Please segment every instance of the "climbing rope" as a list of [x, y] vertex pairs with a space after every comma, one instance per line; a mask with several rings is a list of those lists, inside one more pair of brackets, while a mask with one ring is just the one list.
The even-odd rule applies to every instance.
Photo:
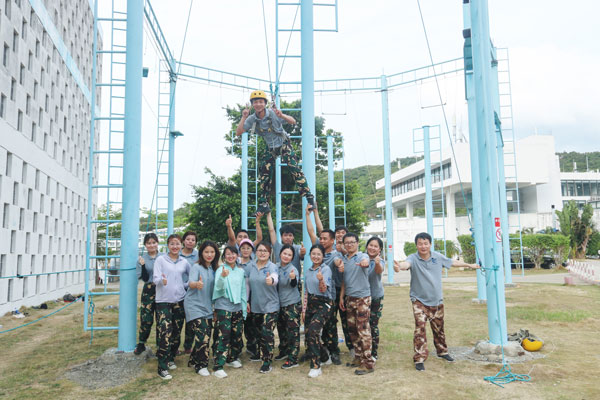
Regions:
[[0, 335], [1, 334], [13, 331], [30, 325], [40, 321], [53, 315], [59, 312], [77, 302], [84, 296], [80, 296], [73, 301], [46, 315], [24, 324], [19, 326], [4, 330], [0, 331]]
[[90, 333], [91, 333], [89, 345], [91, 346], [93, 341], [93, 336], [94, 332], [93, 325], [94, 322], [93, 317], [94, 317], [95, 305], [93, 301], [93, 296], [90, 296], [89, 299], [88, 314], [92, 315], [91, 316]]

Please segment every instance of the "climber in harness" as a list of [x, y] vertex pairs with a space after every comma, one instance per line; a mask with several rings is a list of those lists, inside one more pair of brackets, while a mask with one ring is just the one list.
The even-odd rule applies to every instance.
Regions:
[[283, 128], [283, 122], [292, 125], [296, 123], [294, 118], [283, 113], [273, 105], [272, 108], [267, 108], [268, 99], [266, 93], [261, 90], [251, 92], [250, 100], [255, 113], [251, 115], [248, 108], [243, 110], [241, 120], [236, 130], [236, 135], [239, 136], [246, 131], [263, 137], [267, 145], [267, 153], [260, 159], [259, 166], [260, 196], [259, 194], [257, 213], [267, 214], [271, 211], [269, 205], [268, 198], [271, 192], [272, 182], [271, 174], [277, 157], [281, 156], [281, 162], [287, 165], [298, 189], [299, 194], [305, 197], [311, 210], [314, 206], [314, 196], [310, 191], [305, 177], [299, 165], [298, 159], [291, 146], [289, 136]]

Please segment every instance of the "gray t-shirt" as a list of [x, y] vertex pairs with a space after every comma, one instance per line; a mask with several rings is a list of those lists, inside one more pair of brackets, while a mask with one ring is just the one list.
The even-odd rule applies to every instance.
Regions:
[[[192, 253], [189, 255], [184, 255], [182, 251], [180, 251], [180, 256], [187, 260], [190, 265], [191, 266], [197, 263], [199, 259], [199, 254], [197, 250], [195, 249], [193, 249]], [[189, 279], [186, 275], [185, 279], [186, 281]]]
[[343, 280], [343, 273], [340, 273], [334, 263], [335, 258], [341, 258], [343, 254], [339, 253], [335, 248], [330, 252], [325, 254], [323, 260], [323, 264], [329, 266], [334, 284], [334, 290], [341, 287]]
[[[375, 260], [370, 260], [369, 268], [368, 269], [368, 273], [371, 295], [372, 299], [378, 299], [384, 297], [384, 289], [382, 281], [382, 273], [375, 273]], [[383, 267], [383, 260], [380, 261]]]
[[[142, 256], [145, 263], [143, 267], [145, 268], [148, 274], [148, 280], [144, 280], [147, 284], [148, 282], [152, 283], [153, 271], [155, 260], [160, 256], [165, 253], [158, 252], [153, 258], [146, 252]], [[136, 264], [136, 273], [138, 279], [142, 279], [142, 266], [138, 261]]]
[[[294, 252], [294, 256], [291, 262], [296, 268], [297, 272], [300, 272], [300, 277], [302, 273], [300, 254], [301, 245], [293, 244]], [[277, 241], [273, 245], [273, 249], [274, 259], [276, 264], [280, 264], [280, 257], [279, 257], [281, 249], [284, 245]]]
[[210, 268], [206, 268], [197, 263], [196, 263], [191, 266], [189, 278], [189, 282], [197, 282], [200, 276], [204, 285], [202, 289], [193, 289], [189, 287], [184, 299], [184, 308], [187, 322], [200, 318], [212, 319], [213, 315], [212, 298], [214, 286], [214, 271]]
[[250, 288], [251, 312], [259, 314], [270, 313], [279, 311], [279, 297], [277, 289], [277, 285], [270, 286], [266, 284], [267, 273], [277, 278], [278, 272], [278, 266], [269, 261], [264, 267], [259, 270], [255, 262], [252, 262], [249, 267], [248, 282]]
[[431, 256], [428, 260], [424, 260], [416, 253], [409, 255], [406, 261], [411, 265], [410, 269], [411, 273], [410, 292], [411, 301], [417, 300], [427, 306], [437, 306], [443, 303], [442, 284], [442, 268], [450, 268], [453, 261], [438, 252], [432, 251]]
[[284, 130], [282, 125], [284, 120], [278, 117], [272, 109], [267, 108], [264, 118], [260, 119], [254, 114], [250, 115], [246, 120], [244, 124], [244, 130], [249, 132], [256, 122], [254, 133], [263, 137], [266, 143], [269, 148], [277, 148], [282, 146], [288, 139], [288, 135]]
[[326, 264], [322, 264], [321, 268], [321, 272], [323, 276], [323, 280], [327, 286], [326, 292], [322, 293], [319, 289], [319, 281], [317, 277], [318, 272], [318, 268], [314, 269], [313, 267], [307, 269], [305, 278], [306, 288], [309, 294], [317, 296], [325, 297], [331, 300], [335, 299], [335, 290], [332, 277], [331, 270]]
[[299, 303], [301, 300], [300, 294], [297, 285], [292, 288], [291, 283], [290, 274], [293, 269], [296, 277], [296, 282], [300, 281], [299, 280], [299, 276], [298, 269], [290, 263], [283, 267], [279, 265], [277, 290], [278, 288], [280, 307], [284, 307], [293, 304]]
[[351, 297], [362, 298], [370, 296], [370, 286], [368, 276], [368, 267], [364, 268], [359, 266], [358, 264], [361, 260], [366, 259], [368, 260], [368, 256], [358, 251], [354, 256], [350, 257], [344, 256], [341, 257], [344, 263], [344, 271], [343, 276], [345, 287], [345, 295]]

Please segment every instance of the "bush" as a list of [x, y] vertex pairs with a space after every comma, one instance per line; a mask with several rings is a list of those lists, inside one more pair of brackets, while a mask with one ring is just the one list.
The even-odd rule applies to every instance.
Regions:
[[567, 260], [570, 248], [570, 238], [566, 236], [557, 234], [552, 235], [552, 248], [554, 263], [557, 268], [561, 266], [563, 262]]
[[[458, 249], [456, 245], [453, 241], [449, 240], [446, 240], [446, 255], [448, 258], [452, 258], [456, 255], [458, 254]], [[435, 240], [434, 239], [435, 245], [435, 251], [437, 251], [443, 254], [444, 244], [443, 240], [439, 239]]]
[[522, 236], [523, 248], [524, 254], [532, 260], [536, 269], [540, 269], [546, 253], [553, 251], [556, 246], [559, 242], [555, 242], [554, 238], [560, 235], [538, 234], [525, 234]]
[[471, 264], [476, 263], [475, 251], [474, 240], [471, 235], [460, 235], [457, 237], [460, 247], [462, 257], [464, 262]]
[[415, 243], [413, 242], [405, 242], [404, 247], [404, 252], [406, 256], [410, 256], [409, 255], [417, 252], [417, 248]]
[[598, 252], [600, 249], [600, 233], [596, 231], [594, 231], [590, 237], [587, 248], [586, 254], [589, 256], [598, 256]]

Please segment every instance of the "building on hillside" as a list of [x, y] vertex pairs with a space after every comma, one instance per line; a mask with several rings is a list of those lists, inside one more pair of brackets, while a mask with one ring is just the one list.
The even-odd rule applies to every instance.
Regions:
[[[17, 1], [8, 0], [0, 2], [0, 44], [3, 48], [0, 69], [0, 315], [20, 307], [35, 305], [67, 294], [84, 292], [84, 272], [86, 257], [86, 223], [88, 203], [90, 108], [90, 92], [92, 77], [93, 16], [89, 0], [43, 1]], [[99, 61], [97, 75], [101, 77], [101, 65]], [[97, 212], [94, 200], [93, 213]]]
[[[516, 150], [519, 202], [520, 206], [520, 225], [522, 229], [531, 228], [536, 231], [549, 227], [560, 228], [553, 210], [561, 210], [565, 202], [573, 200], [581, 204], [600, 200], [600, 172], [560, 172], [553, 136], [536, 135], [527, 137], [516, 142]], [[440, 162], [432, 163], [432, 184], [434, 203], [434, 212], [441, 212], [441, 177], [443, 177], [443, 186], [445, 214], [445, 239], [456, 241], [458, 235], [469, 234], [470, 226], [466, 211], [472, 205], [470, 151], [469, 143], [455, 143], [454, 147], [458, 164], [456, 165], [450, 149], [443, 149], [442, 166], [440, 173]], [[392, 193], [395, 257], [404, 257], [403, 247], [405, 242], [414, 240], [415, 235], [426, 230], [424, 172], [424, 161], [420, 161], [392, 174]], [[508, 190], [508, 199], [509, 217], [512, 233], [518, 229], [519, 221], [516, 204], [517, 197], [515, 190]], [[385, 221], [377, 219], [370, 222], [363, 233], [364, 237], [385, 234]], [[595, 209], [594, 216], [597, 224], [600, 224], [600, 209]], [[377, 189], [385, 187], [383, 178], [376, 183]], [[515, 189], [515, 184], [507, 180], [507, 189]], [[441, 238], [441, 228], [437, 228], [434, 237]], [[434, 218], [434, 225], [442, 225], [441, 218]], [[376, 207], [385, 208], [385, 202], [379, 202]], [[461, 189], [461, 180], [464, 191], [464, 198]]]

